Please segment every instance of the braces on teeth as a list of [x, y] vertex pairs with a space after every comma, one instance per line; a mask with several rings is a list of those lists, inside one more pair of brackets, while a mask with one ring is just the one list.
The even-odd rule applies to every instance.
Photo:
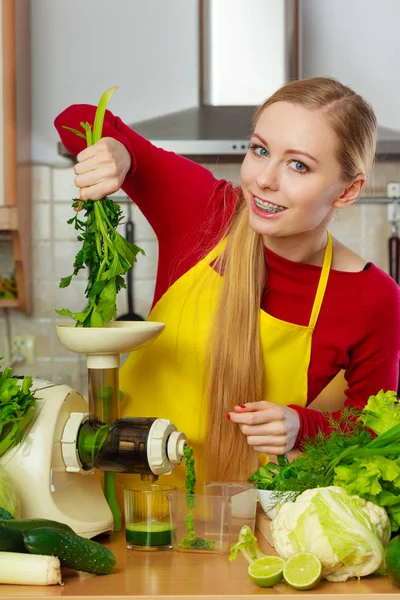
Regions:
[[254, 197], [255, 203], [258, 207], [269, 212], [281, 212], [287, 208], [283, 207], [263, 201], [256, 197]]

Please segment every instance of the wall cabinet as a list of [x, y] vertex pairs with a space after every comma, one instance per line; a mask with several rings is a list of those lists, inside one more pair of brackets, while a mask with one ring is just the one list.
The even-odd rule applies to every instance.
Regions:
[[31, 127], [30, 118], [31, 104], [30, 79], [30, 0], [0, 0], [0, 92], [1, 96], [0, 109], [0, 230], [9, 232], [14, 260], [17, 285], [17, 299], [0, 299], [0, 307], [15, 307], [28, 314], [32, 311], [32, 286], [31, 275], [32, 271], [31, 200]]

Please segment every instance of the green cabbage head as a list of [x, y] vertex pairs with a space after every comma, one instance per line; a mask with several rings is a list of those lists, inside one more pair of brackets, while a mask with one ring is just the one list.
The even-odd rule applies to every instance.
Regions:
[[15, 485], [7, 473], [1, 465], [0, 467], [0, 507], [5, 509], [15, 518], [20, 518], [20, 499]]
[[340, 487], [332, 486], [325, 488], [319, 488], [307, 490], [297, 497], [295, 502], [287, 502], [280, 509], [271, 526], [275, 548], [280, 556], [286, 560], [291, 556], [302, 551], [309, 552], [317, 556], [322, 564], [324, 577], [329, 581], [345, 581], [350, 578], [365, 576], [375, 572], [381, 567], [384, 557], [384, 547], [390, 539], [390, 523], [385, 509], [355, 495], [350, 495]]

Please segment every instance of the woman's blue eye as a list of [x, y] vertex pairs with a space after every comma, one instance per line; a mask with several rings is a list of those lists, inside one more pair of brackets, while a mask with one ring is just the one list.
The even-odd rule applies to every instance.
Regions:
[[267, 149], [263, 147], [260, 147], [259, 146], [258, 151], [261, 157], [262, 156], [267, 156], [269, 153]]
[[264, 147], [263, 146], [255, 145], [250, 144], [249, 147], [252, 152], [258, 156], [260, 156], [264, 157], [269, 155], [269, 151]]
[[298, 172], [303, 173], [308, 171], [308, 167], [303, 163], [299, 161], [295, 160], [294, 160], [290, 162], [293, 164], [294, 164], [294, 170]]

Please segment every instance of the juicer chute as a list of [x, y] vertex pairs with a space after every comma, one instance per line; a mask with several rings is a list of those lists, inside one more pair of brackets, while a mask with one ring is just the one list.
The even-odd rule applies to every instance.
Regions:
[[184, 457], [183, 450], [187, 439], [169, 420], [154, 418], [119, 418], [119, 375], [120, 353], [131, 352], [158, 337], [165, 327], [164, 323], [152, 322], [139, 322], [115, 321], [102, 328], [80, 328], [67, 324], [57, 325], [57, 336], [64, 347], [71, 351], [85, 354], [88, 371], [88, 380], [89, 412], [80, 416], [72, 415], [74, 433], [71, 437], [76, 450], [75, 456], [71, 450], [64, 455], [77, 460], [70, 466], [82, 472], [96, 468], [104, 471], [104, 487], [105, 495], [114, 517], [114, 531], [121, 529], [121, 515], [116, 497], [116, 473], [139, 473], [142, 478], [155, 480], [159, 475], [170, 473], [176, 464], [182, 463]]

